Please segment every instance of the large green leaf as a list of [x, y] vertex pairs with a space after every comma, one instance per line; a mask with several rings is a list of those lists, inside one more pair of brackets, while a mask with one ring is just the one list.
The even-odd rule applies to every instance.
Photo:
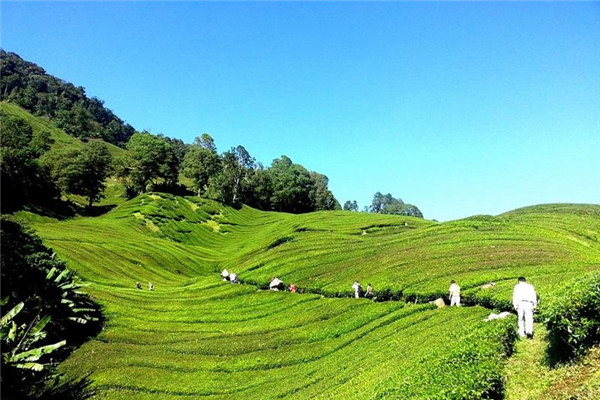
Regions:
[[31, 331], [30, 333], [33, 335], [36, 335], [42, 331], [42, 330], [48, 323], [51, 319], [51, 315], [47, 315], [41, 319]]
[[20, 361], [24, 361], [31, 362], [39, 360], [43, 355], [48, 354], [65, 345], [67, 340], [63, 340], [54, 344], [44, 346], [26, 351], [12, 356], [10, 361], [14, 363]]
[[26, 369], [38, 372], [43, 370], [44, 369], [44, 365], [39, 363], [28, 362], [26, 363], [15, 363], [14, 366], [21, 369]]
[[24, 306], [24, 302], [20, 302], [12, 309], [5, 315], [0, 319], [0, 326], [4, 326], [6, 324], [20, 312]]
[[48, 273], [46, 277], [47, 280], [50, 280], [54, 275], [57, 270], [56, 267], [52, 267], [52, 268]]

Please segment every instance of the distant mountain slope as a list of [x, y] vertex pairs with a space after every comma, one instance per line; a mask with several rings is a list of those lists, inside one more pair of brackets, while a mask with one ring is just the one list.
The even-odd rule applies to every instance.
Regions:
[[81, 138], [98, 138], [117, 145], [124, 145], [135, 132], [134, 128], [120, 119], [112, 111], [105, 107], [103, 101], [93, 97], [89, 98], [82, 87], [78, 87], [46, 73], [44, 69], [33, 63], [24, 60], [16, 54], [0, 49], [0, 67], [2, 74], [0, 81], [0, 100], [9, 101], [22, 107], [37, 116], [43, 116], [49, 118], [57, 127], [61, 128], [69, 135]]

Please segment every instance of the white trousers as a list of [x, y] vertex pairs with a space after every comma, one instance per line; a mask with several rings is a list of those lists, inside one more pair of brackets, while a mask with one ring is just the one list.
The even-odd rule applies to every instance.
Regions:
[[521, 338], [527, 334], [533, 334], [533, 304], [530, 302], [520, 302], [517, 307], [518, 321], [518, 331]]
[[450, 302], [450, 306], [460, 306], [460, 296], [452, 296]]

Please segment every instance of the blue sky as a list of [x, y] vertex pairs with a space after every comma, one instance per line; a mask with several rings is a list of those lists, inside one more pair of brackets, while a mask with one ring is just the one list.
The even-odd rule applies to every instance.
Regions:
[[326, 174], [338, 201], [357, 200], [361, 208], [369, 204], [375, 191], [391, 194], [419, 207], [428, 219], [449, 220], [477, 214], [497, 214], [522, 206], [553, 202], [600, 203], [600, 3], [542, 2], [434, 2], [326, 3], [304, 2], [185, 2], [181, 3], [9, 2], [2, 2], [1, 47], [45, 68], [47, 72], [85, 88], [138, 130], [146, 129], [190, 142], [205, 131], [213, 136], [221, 152], [240, 143], [264, 165], [284, 154], [311, 170]]

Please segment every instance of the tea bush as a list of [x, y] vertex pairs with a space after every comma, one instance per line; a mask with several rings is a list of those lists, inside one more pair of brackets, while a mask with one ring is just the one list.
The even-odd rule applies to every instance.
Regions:
[[562, 288], [563, 295], [555, 298], [544, 309], [544, 321], [548, 330], [549, 346], [549, 358], [554, 362], [566, 361], [582, 355], [592, 346], [600, 342], [600, 273], [596, 272], [586, 277], [571, 282]]

